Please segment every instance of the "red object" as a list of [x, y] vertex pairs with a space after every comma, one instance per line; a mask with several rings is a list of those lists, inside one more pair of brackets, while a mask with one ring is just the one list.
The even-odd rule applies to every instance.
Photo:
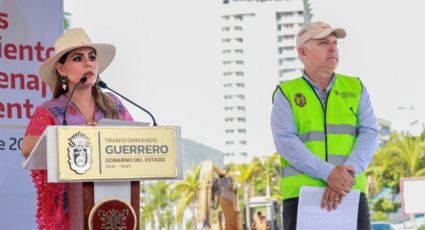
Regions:
[[89, 222], [90, 229], [136, 229], [136, 215], [132, 207], [128, 204], [120, 200], [116, 199], [108, 199], [110, 200], [101, 201], [97, 204], [93, 208], [90, 213]]

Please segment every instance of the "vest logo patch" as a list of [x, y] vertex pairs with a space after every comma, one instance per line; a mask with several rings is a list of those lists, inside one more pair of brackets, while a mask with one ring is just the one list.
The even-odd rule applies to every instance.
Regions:
[[337, 90], [335, 90], [333, 91], [336, 96], [341, 96], [343, 98], [356, 98], [356, 94], [353, 92], [340, 92]]
[[296, 93], [295, 96], [294, 100], [297, 106], [302, 107], [307, 103], [306, 98], [304, 95], [300, 93]]
[[355, 98], [356, 96], [357, 95], [353, 92], [342, 92], [340, 93], [342, 98]]

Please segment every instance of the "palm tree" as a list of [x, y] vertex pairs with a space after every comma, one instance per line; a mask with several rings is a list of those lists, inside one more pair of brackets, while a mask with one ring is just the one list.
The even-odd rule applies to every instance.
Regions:
[[194, 164], [191, 171], [186, 171], [185, 179], [174, 184], [173, 189], [173, 194], [178, 194], [178, 197], [181, 197], [179, 201], [178, 201], [176, 217], [175, 222], [177, 223], [181, 223], [186, 208], [190, 206], [192, 212], [194, 217], [192, 222], [193, 224], [193, 229], [195, 229], [196, 219], [196, 212], [195, 212], [197, 196], [198, 196], [199, 180], [200, 170], [200, 166]]
[[243, 189], [244, 195], [244, 202], [248, 202], [252, 194], [251, 183], [254, 178], [261, 172], [261, 162], [258, 158], [254, 158], [249, 165], [247, 164], [240, 164], [238, 167], [239, 174], [236, 178], [237, 180], [240, 184]]
[[[422, 137], [414, 137], [407, 134], [400, 134], [396, 132], [391, 134], [389, 141], [386, 146], [378, 151], [375, 155], [370, 168], [366, 171], [369, 176], [369, 189], [374, 187], [377, 189], [384, 187], [390, 187], [395, 195], [401, 190], [399, 184], [400, 178], [407, 177], [425, 176], [425, 143]], [[411, 215], [411, 218], [414, 224], [414, 215]]]
[[[366, 193], [368, 197], [369, 200], [380, 192], [382, 188], [382, 184], [378, 182], [382, 176], [381, 174], [382, 170], [381, 165], [377, 165], [381, 162], [375, 157], [378, 155], [380, 155], [378, 150], [372, 162], [369, 166], [365, 171], [366, 177]], [[374, 162], [378, 162], [378, 164], [376, 163]]]
[[[265, 178], [266, 188], [266, 195], [267, 197], [271, 197], [273, 193], [272, 194], [272, 190], [271, 183], [272, 179], [277, 180], [280, 176], [280, 155], [277, 153], [274, 154], [266, 158], [261, 171], [260, 178]], [[277, 183], [272, 183], [275, 184], [279, 184]]]
[[281, 185], [281, 180], [280, 176], [276, 178], [272, 178], [273, 181], [271, 189], [272, 189], [271, 193], [273, 198], [279, 201], [279, 200], [281, 201], [283, 200], [282, 191], [281, 193], [281, 188], [280, 183]]
[[154, 209], [153, 203], [149, 202], [150, 200], [150, 198], [146, 196], [143, 196], [141, 199], [142, 201], [140, 217], [140, 223], [141, 229], [145, 229], [145, 227], [149, 224], [147, 223], [152, 223], [152, 222], [154, 219], [153, 215]]
[[[146, 201], [146, 206], [141, 208], [146, 210], [147, 212], [151, 212], [154, 222], [156, 230], [159, 230], [161, 226], [161, 220], [162, 214], [166, 212], [169, 208], [168, 209], [169, 199], [169, 185], [164, 181], [157, 181], [159, 182], [148, 184], [145, 189], [146, 191], [146, 196], [143, 201]], [[148, 214], [143, 214], [146, 215]]]
[[64, 29], [67, 30], [70, 28], [71, 24], [71, 13], [67, 12], [64, 12]]
[[[425, 148], [425, 142], [418, 137], [413, 137], [407, 134], [394, 133], [390, 136], [389, 143], [375, 155], [372, 166], [381, 166], [381, 170], [375, 173], [379, 175], [381, 180], [393, 188], [399, 186], [398, 182], [400, 178], [404, 177], [425, 176], [425, 156], [424, 152]], [[398, 193], [398, 190], [394, 191]]]
[[[248, 204], [252, 193], [252, 183], [255, 178], [255, 176], [259, 174], [261, 170], [261, 162], [258, 158], [254, 158], [251, 162], [250, 164], [242, 164], [238, 165], [230, 164], [229, 167], [229, 174], [230, 174], [235, 178], [239, 185], [239, 186], [243, 188], [243, 206], [246, 206], [247, 202]], [[245, 216], [248, 215], [247, 212], [249, 210], [245, 210]]]
[[277, 182], [277, 178], [280, 177], [280, 156], [276, 154], [277, 155], [274, 154], [263, 158], [260, 165], [260, 169], [259, 173], [255, 177], [252, 182], [255, 192], [256, 195], [271, 197], [272, 195], [272, 180], [275, 184]]

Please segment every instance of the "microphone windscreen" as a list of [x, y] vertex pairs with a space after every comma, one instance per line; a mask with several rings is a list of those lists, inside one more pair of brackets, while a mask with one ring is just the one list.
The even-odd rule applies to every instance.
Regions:
[[98, 84], [99, 86], [104, 89], [107, 88], [107, 84], [101, 80], [98, 82]]
[[88, 78], [85, 76], [84, 76], [80, 78], [79, 82], [80, 84], [84, 84], [87, 80]]

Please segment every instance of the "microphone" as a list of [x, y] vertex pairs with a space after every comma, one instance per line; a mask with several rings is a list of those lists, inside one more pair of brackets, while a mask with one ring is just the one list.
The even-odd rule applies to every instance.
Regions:
[[80, 85], [85, 83], [87, 81], [87, 77], [86, 76], [82, 76], [79, 81], [74, 87], [69, 98], [65, 107], [64, 108], [63, 120], [62, 125], [67, 125], [66, 116], [66, 112], [69, 104], [76, 88]]
[[157, 126], [157, 125], [156, 121], [154, 117], [149, 111], [138, 105], [129, 99], [115, 91], [108, 87], [106, 83], [101, 80], [98, 83], [101, 88], [110, 90], [111, 91], [124, 99], [140, 109], [147, 113], [151, 118], [153, 122], [153, 126]]

